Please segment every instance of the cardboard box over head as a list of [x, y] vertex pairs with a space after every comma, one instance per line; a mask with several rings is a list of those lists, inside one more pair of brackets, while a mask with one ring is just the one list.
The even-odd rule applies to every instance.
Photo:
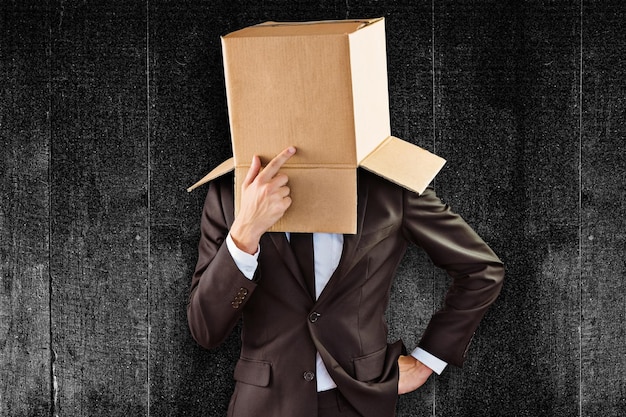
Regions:
[[297, 232], [357, 233], [357, 168], [362, 167], [415, 192], [422, 193], [445, 163], [443, 159], [421, 148], [391, 136], [390, 127], [384, 18], [379, 19], [284, 23], [268, 22], [240, 30], [222, 37], [223, 54], [229, 117], [234, 157], [222, 164], [193, 186], [190, 190], [233, 169], [235, 173], [235, 207], [238, 212], [241, 186], [254, 155], [259, 155], [264, 165], [289, 145], [297, 147], [297, 153], [280, 169], [289, 177], [292, 205], [271, 230]]

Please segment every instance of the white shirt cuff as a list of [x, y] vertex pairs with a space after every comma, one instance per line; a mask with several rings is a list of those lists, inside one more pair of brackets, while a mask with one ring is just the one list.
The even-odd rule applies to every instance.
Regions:
[[441, 374], [447, 365], [447, 362], [443, 361], [424, 350], [418, 347], [410, 354], [415, 358], [439, 375]]
[[226, 239], [226, 244], [229, 251], [236, 265], [245, 277], [251, 280], [254, 276], [258, 265], [258, 258], [260, 251], [260, 246], [254, 255], [251, 255], [241, 250], [237, 247], [229, 233]]

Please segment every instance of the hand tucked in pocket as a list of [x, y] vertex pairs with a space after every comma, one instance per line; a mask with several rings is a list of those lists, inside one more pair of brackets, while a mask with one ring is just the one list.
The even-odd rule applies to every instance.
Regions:
[[421, 362], [412, 356], [407, 356], [401, 355], [398, 360], [399, 372], [398, 394], [401, 395], [415, 390], [424, 384], [433, 372], [433, 370], [429, 368]]

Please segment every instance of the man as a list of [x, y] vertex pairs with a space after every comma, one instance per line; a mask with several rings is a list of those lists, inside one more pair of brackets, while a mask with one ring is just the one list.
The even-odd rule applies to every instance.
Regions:
[[[220, 177], [211, 184], [203, 212], [198, 262], [192, 281], [188, 310], [188, 320], [192, 335], [200, 345], [210, 348], [220, 344], [243, 316], [242, 349], [234, 374], [237, 383], [228, 411], [228, 416], [309, 417], [351, 416], [390, 417], [394, 415], [397, 395], [418, 389], [436, 369], [439, 374], [447, 364], [462, 365], [472, 336], [483, 315], [499, 294], [503, 278], [503, 266], [500, 260], [464, 221], [439, 200], [430, 188], [419, 196], [366, 171], [358, 171], [358, 226], [356, 235], [313, 234], [314, 262], [297, 255], [291, 247], [302, 235], [266, 232], [288, 209], [291, 203], [287, 176], [278, 170], [297, 150], [289, 146], [262, 169], [259, 157], [254, 157], [244, 182], [239, 213], [234, 217], [232, 176]], [[444, 268], [454, 278], [442, 309], [434, 314], [416, 350], [407, 356], [401, 341], [387, 345], [387, 328], [384, 316], [395, 271], [409, 243], [422, 247], [437, 266]]]

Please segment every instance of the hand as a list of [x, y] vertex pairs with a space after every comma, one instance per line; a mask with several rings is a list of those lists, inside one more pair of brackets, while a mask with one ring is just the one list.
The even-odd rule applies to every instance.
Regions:
[[287, 185], [288, 177], [284, 174], [278, 172], [285, 162], [294, 155], [297, 150], [293, 147], [288, 147], [270, 161], [266, 167], [262, 170], [259, 157], [255, 155], [242, 185], [240, 205], [238, 214], [234, 221], [230, 231], [231, 237], [238, 248], [253, 255], [257, 250], [259, 241], [262, 235], [282, 217], [291, 204], [290, 191]]
[[398, 386], [398, 393], [399, 395], [411, 392], [422, 386], [434, 371], [412, 356], [405, 356], [401, 355], [398, 360], [398, 363], [400, 374]]

